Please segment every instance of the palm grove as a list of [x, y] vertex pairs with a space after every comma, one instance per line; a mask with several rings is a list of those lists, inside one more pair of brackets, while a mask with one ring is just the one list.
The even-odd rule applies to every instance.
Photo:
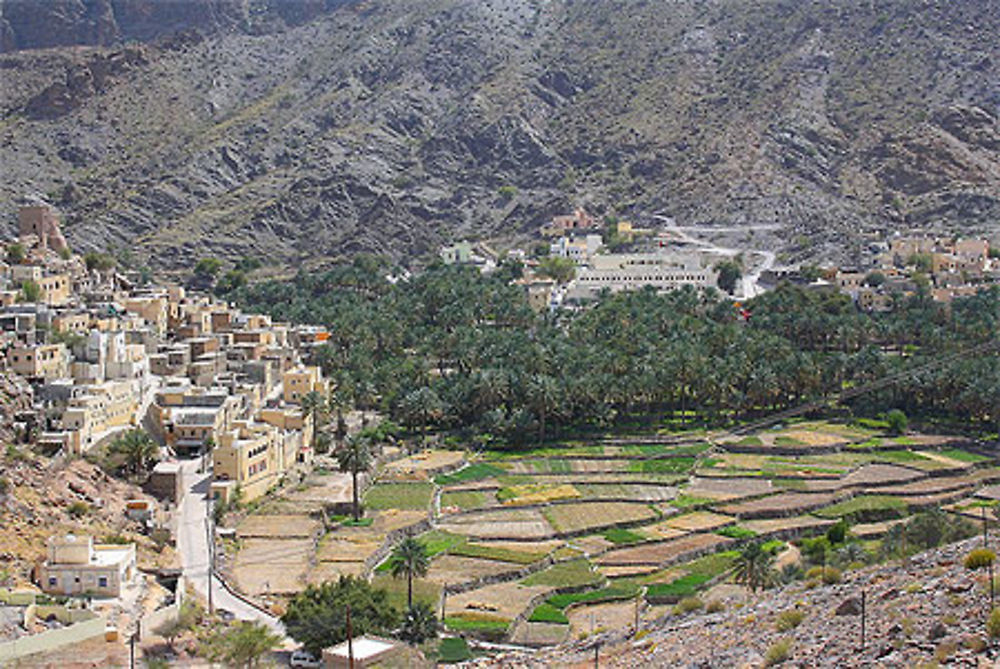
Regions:
[[448, 430], [467, 441], [513, 446], [587, 430], [662, 420], [732, 423], [791, 407], [931, 363], [937, 365], [846, 402], [848, 408], [861, 415], [901, 409], [910, 415], [981, 431], [993, 430], [1000, 416], [1000, 364], [992, 347], [1000, 312], [1000, 290], [994, 287], [946, 306], [932, 301], [926, 292], [898, 300], [892, 312], [872, 314], [859, 311], [847, 296], [784, 285], [749, 302], [747, 322], [722, 294], [685, 288], [664, 295], [648, 290], [606, 296], [590, 308], [551, 315], [532, 312], [521, 288], [509, 282], [519, 274], [517, 265], [505, 265], [489, 276], [469, 268], [435, 265], [407, 281], [389, 281], [390, 267], [379, 258], [361, 257], [319, 274], [301, 273], [290, 282], [270, 281], [240, 288], [231, 295], [245, 308], [267, 312], [276, 318], [328, 326], [332, 337], [315, 355], [337, 387], [332, 404], [381, 410], [422, 437], [429, 428]]

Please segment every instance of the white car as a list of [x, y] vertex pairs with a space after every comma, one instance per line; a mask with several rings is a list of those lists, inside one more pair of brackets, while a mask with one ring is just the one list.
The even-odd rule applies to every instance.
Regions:
[[304, 650], [297, 650], [292, 653], [290, 660], [290, 667], [313, 668], [318, 668], [322, 667], [322, 662], [311, 654]]

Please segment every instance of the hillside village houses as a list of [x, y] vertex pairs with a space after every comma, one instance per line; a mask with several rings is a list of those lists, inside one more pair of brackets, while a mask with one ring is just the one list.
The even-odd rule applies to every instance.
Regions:
[[958, 297], [972, 296], [985, 285], [1000, 282], [1000, 260], [991, 256], [989, 240], [975, 238], [963, 239], [916, 236], [894, 236], [886, 243], [873, 246], [870, 261], [864, 270], [842, 268], [829, 271], [827, 279], [832, 287], [850, 296], [860, 308], [869, 311], [885, 311], [891, 309], [894, 301], [898, 296], [908, 296], [917, 292], [919, 281], [925, 281], [932, 300], [946, 304]]
[[246, 314], [211, 297], [190, 295], [180, 286], [137, 286], [119, 272], [88, 269], [83, 259], [69, 252], [54, 212], [42, 204], [21, 208], [18, 240], [7, 244], [6, 262], [0, 265], [0, 331], [6, 368], [28, 380], [33, 388], [39, 445], [50, 450], [80, 455], [109, 442], [122, 431], [141, 425], [171, 452], [182, 457], [206, 453], [213, 469], [213, 492], [228, 499], [238, 488], [247, 500], [265, 493], [291, 466], [311, 460], [312, 421], [304, 416], [301, 405], [309, 391], [327, 392], [327, 383], [318, 367], [305, 365], [313, 348], [329, 336], [321, 327], [296, 328], [258, 314]]

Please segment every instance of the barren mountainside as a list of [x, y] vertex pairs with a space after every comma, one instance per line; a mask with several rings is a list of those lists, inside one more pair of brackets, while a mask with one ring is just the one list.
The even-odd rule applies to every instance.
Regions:
[[[3, 2], [5, 48], [23, 49], [0, 57], [0, 217], [11, 224], [18, 198], [37, 193], [62, 209], [68, 238], [75, 247], [127, 246], [159, 266], [179, 266], [209, 254], [232, 257], [255, 253], [276, 264], [294, 264], [362, 250], [412, 257], [464, 236], [517, 238], [556, 214], [581, 203], [597, 214], [617, 213], [647, 224], [658, 213], [690, 225], [779, 224], [781, 229], [763, 242], [784, 249], [787, 259], [851, 256], [862, 231], [921, 227], [990, 233], [1000, 211], [1000, 46], [1000, 14], [985, 0], [826, 3], [717, 1], [370, 0], [356, 3], [62, 2], [61, 38], [43, 40], [16, 15], [20, 2]], [[109, 46], [35, 50], [53, 44], [101, 44]], [[78, 23], [67, 7], [84, 7]]]

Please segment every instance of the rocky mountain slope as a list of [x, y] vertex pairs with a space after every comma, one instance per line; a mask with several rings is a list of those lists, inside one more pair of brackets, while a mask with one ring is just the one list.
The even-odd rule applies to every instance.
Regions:
[[[575, 204], [648, 222], [658, 213], [693, 225], [780, 224], [779, 232], [765, 243], [784, 249], [787, 258], [851, 256], [863, 231], [918, 226], [951, 231], [990, 232], [1000, 210], [1000, 45], [1000, 15], [984, 0], [837, 4], [682, 0], [666, 4], [637, 0], [368, 0], [314, 3], [294, 18], [250, 23], [207, 22], [209, 35], [188, 31], [125, 47], [21, 51], [0, 57], [0, 219], [11, 222], [15, 204], [24, 194], [46, 196], [66, 214], [68, 238], [76, 247], [127, 246], [161, 266], [180, 266], [208, 254], [230, 257], [256, 253], [274, 264], [298, 264], [363, 250], [413, 257], [462, 236], [515, 238]], [[118, 28], [110, 42], [149, 35], [118, 11], [143, 2], [80, 0], [75, 5], [112, 7]], [[224, 18], [225, 0], [193, 3]]]
[[[675, 667], [682, 668], [788, 666], [811, 667], [842, 667], [993, 666], [998, 653], [985, 628], [990, 600], [987, 575], [964, 568], [963, 559], [973, 549], [983, 545], [981, 536], [917, 555], [904, 564], [896, 563], [847, 572], [842, 583], [809, 589], [800, 582], [751, 597], [748, 602], [717, 613], [670, 616], [644, 629], [634, 641], [628, 632], [611, 632], [536, 653], [509, 653], [464, 664], [471, 667], [594, 667], [594, 644], [600, 641], [599, 664], [603, 667]], [[865, 645], [861, 647], [861, 592], [865, 595]], [[800, 623], [790, 624], [788, 611], [798, 611]], [[990, 546], [996, 548], [996, 538], [992, 536]], [[786, 653], [775, 650], [784, 645]]]

